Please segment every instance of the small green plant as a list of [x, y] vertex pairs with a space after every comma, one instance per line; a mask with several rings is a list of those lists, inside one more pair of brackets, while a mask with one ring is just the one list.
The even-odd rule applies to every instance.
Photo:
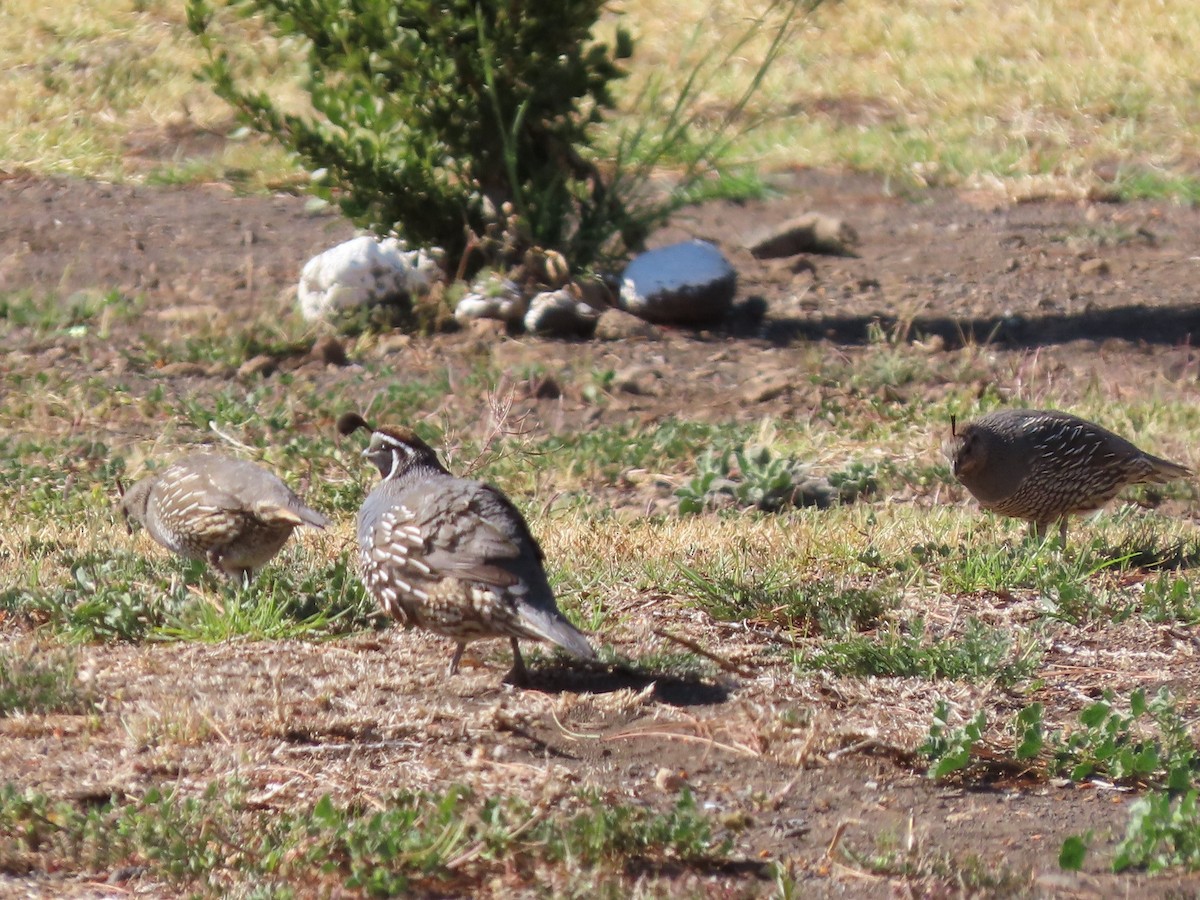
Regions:
[[386, 619], [374, 615], [375, 604], [366, 594], [353, 568], [344, 556], [299, 578], [275, 565], [258, 575], [250, 585], [231, 588], [205, 602], [197, 601], [174, 609], [154, 632], [156, 636], [192, 641], [221, 641], [236, 637], [264, 640], [323, 637], [385, 625]]
[[930, 760], [929, 777], [939, 779], [964, 769], [969, 765], [974, 747], [982, 738], [987, 726], [986, 714], [982, 710], [960, 727], [950, 727], [950, 705], [945, 699], [939, 699], [935, 706], [934, 716], [926, 739], [919, 752]]
[[838, 482], [812, 475], [808, 465], [794, 458], [776, 455], [769, 447], [739, 447], [723, 451], [710, 450], [697, 459], [697, 474], [674, 493], [679, 499], [679, 511], [683, 514], [696, 514], [706, 510], [732, 506], [774, 512], [788, 506], [810, 506], [827, 507], [842, 500], [851, 500], [865, 489], [874, 489], [874, 469], [857, 462], [838, 475]]
[[1153, 580], [1146, 583], [1140, 600], [1139, 609], [1140, 615], [1148, 621], [1159, 623], [1178, 623], [1189, 625], [1200, 623], [1200, 596], [1192, 580], [1162, 572]]
[[1133, 803], [1124, 839], [1119, 843], [1112, 864], [1113, 871], [1120, 872], [1135, 868], [1143, 868], [1153, 873], [1177, 867], [1193, 870], [1200, 868], [1200, 793], [1194, 788], [1179, 795], [1157, 790]]
[[108, 871], [136, 864], [154, 879], [226, 894], [232, 880], [259, 885], [305, 878], [316, 893], [331, 894], [346, 889], [372, 896], [445, 892], [465, 870], [482, 879], [510, 864], [531, 871], [536, 860], [564, 864], [579, 873], [635, 862], [704, 867], [729, 855], [730, 840], [716, 837], [714, 825], [686, 791], [664, 812], [587, 793], [561, 802], [574, 811], [538, 810], [507, 796], [478, 799], [465, 787], [453, 785], [441, 793], [400, 793], [367, 810], [322, 796], [311, 808], [267, 815], [250, 808], [240, 784], [213, 782], [198, 796], [184, 796], [175, 789], [152, 788], [140, 800], [124, 803], [114, 800], [82, 808], [7, 784], [0, 789], [0, 838], [6, 866], [16, 869]]
[[732, 621], [751, 619], [773, 623], [808, 634], [814, 633], [829, 637], [841, 636], [875, 626], [886, 612], [895, 607], [899, 594], [885, 586], [858, 587], [838, 585], [828, 579], [797, 585], [787, 573], [767, 567], [745, 564], [744, 560], [735, 559], [727, 566], [712, 566], [704, 572], [683, 564], [676, 566], [682, 581], [680, 588], [695, 599], [711, 615], [720, 620]]
[[[1130, 693], [1128, 713], [1115, 709], [1116, 696], [1108, 690], [1102, 699], [1086, 707], [1079, 715], [1079, 727], [1066, 734], [1046, 737], [1037, 749], [1050, 752], [1049, 771], [1068, 774], [1074, 782], [1098, 775], [1116, 781], [1157, 782], [1176, 792], [1191, 787], [1200, 758], [1169, 692], [1164, 687], [1149, 701], [1141, 688]], [[1040, 733], [1040, 710], [1031, 712], [1022, 721], [1027, 744], [1035, 732]], [[1139, 731], [1138, 723], [1151, 718], [1159, 730], [1157, 740]]]
[[907, 633], [890, 627], [875, 639], [864, 636], [857, 636], [825, 646], [822, 650], [798, 660], [800, 667], [809, 670], [826, 670], [841, 675], [967, 679], [993, 678], [1002, 685], [1012, 685], [1032, 676], [1042, 655], [1033, 642], [1015, 645], [1006, 629], [988, 627], [972, 616], [959, 637], [943, 636], [936, 640], [926, 637], [924, 621], [918, 618], [910, 624]]

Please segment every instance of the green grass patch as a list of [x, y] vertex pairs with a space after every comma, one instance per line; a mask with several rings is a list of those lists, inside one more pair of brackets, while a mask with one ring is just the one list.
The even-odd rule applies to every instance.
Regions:
[[0, 593], [0, 608], [73, 641], [92, 643], [162, 640], [218, 641], [234, 638], [256, 639], [317, 638], [361, 630], [375, 625], [374, 604], [364, 594], [351, 563], [343, 556], [316, 567], [306, 567], [296, 572], [281, 565], [283, 557], [274, 561], [247, 587], [235, 586], [212, 575], [204, 563], [175, 557], [154, 560], [128, 551], [86, 555], [67, 562], [71, 578], [62, 584], [13, 588]]
[[575, 879], [615, 879], [627, 866], [667, 864], [701, 872], [727, 858], [731, 844], [686, 791], [663, 810], [588, 793], [560, 799], [552, 806], [535, 808], [505, 797], [480, 798], [458, 785], [439, 793], [402, 793], [368, 807], [338, 804], [326, 795], [308, 808], [292, 812], [262, 811], [247, 801], [244, 791], [235, 785], [213, 784], [199, 797], [185, 797], [170, 789], [152, 788], [144, 797], [127, 803], [114, 799], [85, 809], [7, 784], [0, 792], [0, 863], [6, 871], [109, 872], [136, 864], [139, 878], [170, 883], [209, 895], [224, 894], [232, 884], [276, 892], [274, 896], [300, 896], [294, 886], [301, 882], [320, 893], [348, 890], [368, 896], [393, 896], [403, 893], [458, 893], [504, 872], [528, 889], [544, 889], [542, 866], [565, 867]]
[[806, 634], [837, 636], [874, 627], [885, 613], [895, 608], [899, 602], [899, 590], [890, 586], [853, 587], [839, 586], [828, 580], [796, 583], [794, 575], [781, 569], [763, 569], [734, 558], [727, 566], [719, 566], [707, 573], [681, 563], [678, 567], [678, 580], [666, 586], [688, 597], [716, 619], [727, 621], [753, 620], [777, 625]]
[[1036, 670], [1041, 658], [1041, 652], [1033, 641], [1014, 640], [1008, 629], [992, 628], [971, 617], [961, 635], [927, 635], [924, 621], [917, 617], [905, 629], [890, 626], [873, 636], [860, 635], [828, 644], [818, 651], [797, 658], [797, 666], [804, 671], [826, 670], [838, 675], [889, 677], [911, 677], [975, 681], [987, 679], [1008, 687], [1029, 678]]

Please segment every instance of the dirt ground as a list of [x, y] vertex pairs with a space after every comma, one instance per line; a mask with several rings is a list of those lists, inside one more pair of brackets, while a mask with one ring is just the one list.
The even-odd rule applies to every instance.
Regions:
[[[752, 865], [678, 886], [682, 894], [766, 894], [773, 888], [758, 860], [788, 860], [802, 896], [907, 896], [912, 886], [854, 865], [846, 847], [871, 853], [883, 837], [1026, 873], [1034, 895], [1094, 897], [1194, 894], [1200, 879], [1112, 876], [1102, 865], [1124, 829], [1133, 795], [1121, 790], [1011, 778], [975, 790], [931, 783], [910, 754], [927, 731], [932, 707], [928, 684], [901, 679], [853, 680], [797, 675], [772, 632], [711, 621], [697, 610], [665, 619], [651, 597], [615, 597], [623, 620], [678, 629], [751, 669], [705, 682], [637, 679], [542, 667], [530, 691], [498, 687], [498, 651], [479, 650], [455, 681], [444, 680], [445, 641], [395, 630], [322, 644], [293, 642], [83, 647], [80, 676], [105, 700], [104, 725], [69, 716], [0, 719], [0, 779], [71, 797], [139, 796], [149, 785], [171, 781], [199, 788], [216, 772], [237, 772], [263, 807], [311, 802], [324, 793], [359, 799], [459, 782], [547, 799], [569, 786], [597, 785], [617, 796], [661, 796], [685, 781], [709, 811], [736, 825], [736, 853]], [[713, 204], [681, 216], [652, 243], [694, 236], [716, 242], [739, 270], [739, 299], [763, 297], [768, 316], [746, 333], [668, 334], [663, 341], [579, 345], [466, 332], [413, 340], [397, 353], [408, 372], [487, 352], [516, 370], [532, 362], [553, 368], [583, 355], [615, 369], [646, 368], [665, 388], [626, 394], [602, 408], [562, 402], [546, 429], [683, 414], [715, 420], [810, 414], [803, 390], [747, 392], [795, 369], [815, 351], [836, 354], [869, 340], [873, 322], [889, 334], [919, 338], [931, 353], [953, 353], [964, 341], [989, 341], [1016, 373], [1030, 357], [1052, 357], [1066, 371], [1106, 369], [1116, 393], [1135, 392], [1148, 372], [1195, 380], [1200, 212], [1172, 205], [1047, 202], [1009, 205], [999, 196], [942, 192], [895, 197], [869, 177], [796, 173], [780, 183], [781, 196], [762, 202]], [[12, 178], [0, 183], [0, 292], [69, 293], [97, 288], [145, 296], [142, 322], [121, 327], [147, 334], [224, 310], [288, 309], [302, 262], [354, 232], [336, 215], [307, 213], [302, 197], [239, 197], [223, 187], [154, 188]], [[1073, 706], [1097, 694], [1096, 671], [1117, 691], [1168, 683], [1186, 697], [1200, 684], [1200, 663], [1190, 636], [1161, 628], [1139, 636], [1131, 623], [1127, 640], [1144, 650], [1138, 669], [1106, 670], [1104, 645], [1087, 633], [1046, 662], [1059, 675], [1039, 700]], [[860, 234], [859, 256], [757, 262], [741, 245], [759, 226], [815, 209], [844, 217]], [[37, 343], [4, 347], [10, 361], [25, 353], [86, 374], [118, 365], [120, 334], [110, 353], [84, 359]], [[1062, 839], [1092, 829], [1099, 837], [1083, 873], [1062, 873], [1056, 863]], [[236, 374], [219, 368], [179, 372], [182, 389]], [[933, 896], [956, 896], [960, 887], [951, 879], [920, 882]], [[949, 688], [965, 704], [996, 687]], [[10, 880], [0, 890], [36, 893], [37, 887]], [[981, 618], [1007, 599], [978, 599]]]

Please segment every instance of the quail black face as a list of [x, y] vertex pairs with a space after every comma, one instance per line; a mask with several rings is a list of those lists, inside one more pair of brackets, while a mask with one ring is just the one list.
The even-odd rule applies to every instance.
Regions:
[[370, 444], [362, 454], [378, 468], [383, 479], [394, 478], [416, 465], [426, 465], [442, 469], [434, 451], [409, 429], [384, 427], [373, 432]]
[[960, 479], [965, 475], [969, 475], [983, 464], [985, 455], [983, 446], [974, 430], [969, 427], [956, 435], [952, 460], [954, 475]]
[[372, 436], [370, 445], [363, 452], [363, 456], [376, 466], [382, 478], [386, 479], [396, 473], [405, 456], [391, 441], [387, 440], [381, 435], [377, 433]]

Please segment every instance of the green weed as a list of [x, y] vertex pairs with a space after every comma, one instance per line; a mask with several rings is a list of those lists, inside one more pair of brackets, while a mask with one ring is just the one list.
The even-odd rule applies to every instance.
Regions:
[[803, 670], [826, 670], [839, 675], [902, 677], [966, 680], [993, 679], [1002, 685], [1011, 686], [1031, 676], [1039, 664], [1041, 653], [1033, 642], [1015, 642], [1006, 629], [989, 627], [972, 617], [960, 637], [940, 636], [936, 639], [926, 635], [924, 622], [920, 618], [913, 620], [906, 632], [889, 627], [876, 637], [859, 636], [826, 645], [823, 649], [797, 659], [797, 663]]

